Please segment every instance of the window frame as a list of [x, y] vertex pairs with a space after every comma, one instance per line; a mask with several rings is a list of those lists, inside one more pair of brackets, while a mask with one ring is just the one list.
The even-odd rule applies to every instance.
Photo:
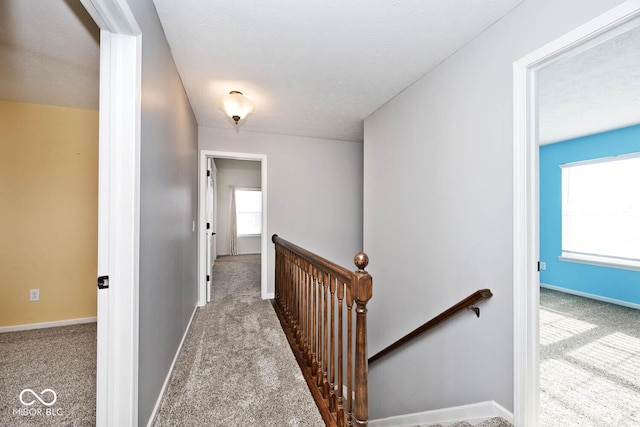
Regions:
[[[257, 237], [262, 236], [263, 231], [261, 226], [263, 226], [262, 221], [263, 211], [262, 213], [263, 206], [262, 199], [263, 195], [262, 192], [262, 188], [254, 187], [235, 187], [236, 211], [236, 232], [238, 237]], [[238, 228], [239, 227], [239, 223], [237, 219], [240, 212], [238, 210], [238, 191], [246, 191], [244, 192], [252, 191], [256, 191], [261, 193], [261, 198], [259, 206], [260, 210], [259, 212], [260, 216], [259, 227], [260, 225], [260, 233], [241, 233]], [[244, 213], [258, 213], [256, 212], [241, 212]]]
[[[564, 195], [564, 190], [561, 193], [563, 198], [561, 202], [561, 219], [562, 223], [561, 228], [562, 232], [561, 245], [561, 255], [557, 258], [561, 261], [578, 263], [636, 271], [640, 271], [640, 259], [629, 258], [598, 254], [586, 253], [565, 250], [564, 227], [565, 206]], [[570, 162], [559, 165], [562, 170], [573, 167], [602, 163], [606, 163], [636, 158], [640, 158], [640, 152], [636, 152], [626, 154], [603, 157], [580, 161]], [[564, 188], [564, 173], [561, 176], [561, 186]]]

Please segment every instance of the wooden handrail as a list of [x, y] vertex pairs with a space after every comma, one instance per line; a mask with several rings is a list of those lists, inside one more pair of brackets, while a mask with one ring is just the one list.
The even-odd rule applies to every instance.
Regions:
[[281, 238], [275, 233], [272, 237], [273, 243], [291, 251], [297, 255], [297, 257], [304, 259], [313, 264], [327, 270], [344, 281], [350, 281], [353, 272], [332, 262], [309, 251], [288, 241]]
[[368, 422], [368, 372], [367, 353], [366, 306], [372, 295], [372, 278], [365, 270], [368, 264], [368, 256], [362, 252], [355, 255], [354, 262], [359, 270], [352, 272], [273, 234], [272, 240], [275, 246], [275, 297], [273, 305], [290, 345], [324, 421], [327, 426], [366, 426]]
[[397, 349], [413, 339], [450, 318], [461, 311], [468, 309], [473, 309], [479, 317], [479, 309], [473, 306], [478, 302], [491, 297], [494, 294], [488, 289], [481, 289], [456, 304], [401, 338], [383, 349], [368, 359], [369, 365], [391, 352]]

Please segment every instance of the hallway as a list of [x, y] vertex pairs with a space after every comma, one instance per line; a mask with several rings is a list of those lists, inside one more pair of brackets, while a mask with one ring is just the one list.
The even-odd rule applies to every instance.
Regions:
[[285, 426], [325, 426], [297, 365], [270, 301], [260, 299], [260, 255], [242, 255], [217, 258], [213, 269], [212, 302], [197, 310], [184, 343], [155, 421], [155, 426]]

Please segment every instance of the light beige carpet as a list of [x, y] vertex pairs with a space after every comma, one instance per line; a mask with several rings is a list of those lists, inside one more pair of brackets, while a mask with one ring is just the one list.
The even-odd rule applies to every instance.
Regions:
[[[95, 426], [96, 327], [95, 323], [26, 331], [0, 333], [0, 427], [45, 426], [63, 426], [86, 427]], [[45, 405], [35, 398], [35, 392]], [[41, 393], [48, 388], [56, 394], [49, 392]], [[21, 403], [20, 396], [25, 389], [34, 390], [23, 392]]]
[[[504, 419], [500, 417], [494, 417], [474, 425], [465, 421], [455, 423], [447, 425], [447, 427], [513, 427], [513, 424]], [[445, 427], [444, 425], [440, 424], [435, 424], [428, 427]]]
[[640, 426], [640, 311], [633, 309], [542, 288], [540, 292], [540, 399], [541, 403], [540, 425], [546, 427], [582, 426], [586, 427], [619, 426]]
[[218, 257], [212, 275], [213, 290], [211, 303], [197, 311], [176, 364], [154, 424], [157, 427], [165, 426], [276, 427], [292, 426], [309, 427], [324, 425], [284, 334], [269, 301], [260, 299], [260, 256]]

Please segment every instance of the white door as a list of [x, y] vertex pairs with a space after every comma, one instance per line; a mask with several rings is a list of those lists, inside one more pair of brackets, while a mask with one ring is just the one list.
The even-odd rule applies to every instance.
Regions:
[[217, 209], [217, 189], [216, 182], [217, 170], [213, 158], [207, 158], [207, 183], [205, 208], [206, 221], [207, 225], [205, 228], [207, 246], [206, 247], [207, 254], [206, 255], [206, 273], [208, 278], [207, 287], [207, 302], [209, 302], [211, 297], [211, 285], [212, 271], [217, 255], [216, 245], [217, 239], [216, 229]]
[[[137, 425], [138, 335], [138, 264], [139, 234], [138, 215], [139, 195], [138, 190], [139, 164], [140, 66], [141, 39], [139, 35], [118, 34], [102, 29], [101, 33], [99, 137], [98, 243], [98, 283], [102, 282], [102, 289], [98, 289], [97, 326], [96, 427]], [[135, 21], [130, 21], [131, 12], [117, 3], [122, 16], [112, 12], [117, 5], [109, 0], [104, 0], [101, 4], [114, 6], [98, 12], [93, 9], [92, 17], [119, 17], [113, 27], [126, 30], [133, 34], [140, 34]]]

